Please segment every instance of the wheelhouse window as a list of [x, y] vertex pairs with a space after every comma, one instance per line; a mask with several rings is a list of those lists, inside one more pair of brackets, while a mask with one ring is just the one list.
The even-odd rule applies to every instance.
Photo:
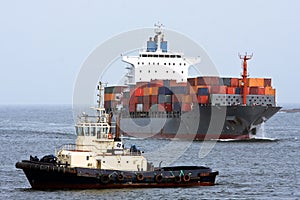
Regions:
[[96, 128], [97, 132], [97, 138], [100, 139], [101, 137], [101, 128], [99, 127]]
[[84, 127], [84, 132], [85, 136], [89, 136], [90, 135], [89, 131], [89, 127]]
[[91, 136], [95, 136], [96, 134], [96, 127], [92, 126], [94, 127], [91, 127]]
[[76, 127], [76, 132], [78, 136], [83, 136], [84, 135], [83, 128], [81, 127]]

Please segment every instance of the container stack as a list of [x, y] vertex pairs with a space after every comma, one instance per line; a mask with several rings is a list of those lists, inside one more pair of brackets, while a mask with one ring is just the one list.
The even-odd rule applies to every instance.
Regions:
[[[152, 80], [149, 82], [137, 82], [136, 85], [132, 85], [128, 87], [120, 86], [106, 87], [104, 92], [105, 106], [106, 110], [114, 110], [118, 104], [122, 104], [122, 107], [130, 112], [182, 112], [191, 111], [192, 105], [199, 104], [200, 106], [209, 105], [220, 105], [229, 106], [242, 104], [243, 86], [242, 79], [236, 78], [222, 78], [213, 76], [202, 77], [188, 78], [187, 83], [178, 83], [174, 80]], [[271, 84], [271, 79], [267, 78], [248, 78], [246, 83], [247, 105], [275, 105], [275, 99], [276, 91]]]

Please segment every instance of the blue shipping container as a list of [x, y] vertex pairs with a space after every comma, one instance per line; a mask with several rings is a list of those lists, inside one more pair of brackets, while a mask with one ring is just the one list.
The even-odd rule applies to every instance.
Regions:
[[235, 88], [235, 94], [241, 94], [241, 88]]
[[209, 94], [209, 92], [208, 88], [198, 88], [198, 93], [196, 93], [200, 96], [206, 95], [205, 96]]
[[181, 111], [181, 103], [180, 102], [177, 102], [173, 103], [173, 111]]
[[173, 94], [171, 90], [169, 88], [165, 87], [159, 87], [158, 92], [159, 96], [160, 94], [171, 95]]

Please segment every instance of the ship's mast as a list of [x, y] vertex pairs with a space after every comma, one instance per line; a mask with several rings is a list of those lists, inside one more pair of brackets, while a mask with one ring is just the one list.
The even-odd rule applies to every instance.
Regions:
[[155, 28], [155, 32], [156, 34], [154, 39], [156, 40], [157, 46], [157, 51], [161, 51], [161, 43], [163, 40], [163, 29], [162, 31], [163, 27], [163, 26], [164, 25], [159, 22], [153, 26], [157, 27]]
[[243, 105], [246, 105], [247, 95], [248, 95], [247, 88], [247, 79], [248, 75], [247, 70], [247, 60], [250, 60], [252, 58], [253, 54], [249, 55], [248, 56], [246, 52], [244, 56], [243, 54], [243, 56], [239, 54], [239, 57], [242, 61], [243, 59], [243, 72], [242, 76], [243, 80], [242, 78], [243, 88]]

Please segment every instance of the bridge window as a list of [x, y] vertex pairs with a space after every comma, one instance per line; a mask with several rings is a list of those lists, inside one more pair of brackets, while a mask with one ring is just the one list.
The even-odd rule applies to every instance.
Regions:
[[91, 127], [91, 136], [95, 136], [96, 134], [96, 127]]
[[81, 127], [76, 127], [76, 131], [78, 136], [83, 136], [84, 135], [83, 128]]
[[97, 139], [100, 139], [101, 137], [101, 132], [100, 129], [101, 131], [100, 127], [97, 127]]
[[175, 55], [170, 55], [171, 58], [175, 58]]
[[145, 54], [143, 54], [142, 57], [147, 57], [147, 55]]
[[164, 55], [159, 55], [159, 57], [164, 57]]
[[165, 55], [166, 58], [169, 58], [171, 56], [169, 55]]
[[89, 136], [90, 132], [89, 134], [89, 127], [84, 127], [84, 132], [85, 136]]
[[177, 55], [177, 58], [181, 58], [181, 55]]

